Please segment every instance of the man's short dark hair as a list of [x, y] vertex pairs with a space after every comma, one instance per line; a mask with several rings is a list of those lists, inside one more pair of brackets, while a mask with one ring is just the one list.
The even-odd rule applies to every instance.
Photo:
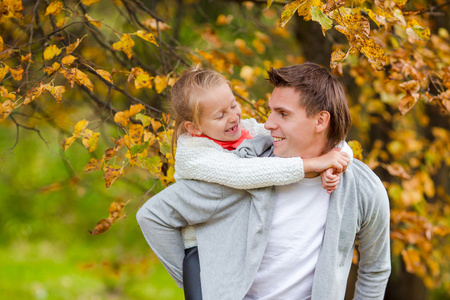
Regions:
[[322, 111], [327, 111], [330, 115], [330, 122], [328, 130], [328, 140], [324, 152], [327, 152], [336, 146], [341, 141], [345, 139], [351, 126], [351, 118], [346, 96], [342, 85], [328, 70], [321, 66], [314, 63], [307, 62], [307, 63], [274, 69], [268, 70], [269, 80], [275, 87], [292, 87], [295, 91], [299, 93], [299, 103], [301, 107], [305, 109], [307, 117], [312, 117]]

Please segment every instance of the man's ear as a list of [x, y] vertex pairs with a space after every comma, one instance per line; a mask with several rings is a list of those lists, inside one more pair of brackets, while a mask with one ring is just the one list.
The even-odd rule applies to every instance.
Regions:
[[185, 121], [184, 124], [185, 129], [191, 134], [194, 135], [201, 135], [202, 133], [201, 131], [196, 124], [190, 121]]
[[330, 113], [327, 111], [322, 111], [318, 113], [316, 117], [316, 131], [317, 133], [321, 133], [326, 131], [329, 125], [330, 119]]

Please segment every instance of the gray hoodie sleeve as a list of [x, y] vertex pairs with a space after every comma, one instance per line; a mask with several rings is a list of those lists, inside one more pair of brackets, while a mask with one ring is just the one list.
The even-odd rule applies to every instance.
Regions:
[[354, 298], [359, 300], [368, 299], [383, 299], [386, 286], [390, 273], [391, 268], [390, 255], [390, 213], [388, 196], [382, 182], [373, 174], [369, 177], [367, 172], [359, 178], [357, 184], [360, 188], [360, 192], [361, 206], [363, 209], [360, 214], [360, 229], [356, 236], [359, 246], [360, 260]]
[[137, 214], [137, 220], [145, 238], [155, 254], [175, 281], [179, 287], [182, 287], [182, 266], [184, 255], [184, 246], [181, 233], [181, 228], [188, 225], [198, 224], [207, 221], [214, 213], [219, 205], [222, 198], [220, 185], [188, 180], [181, 180], [162, 191], [148, 200], [140, 209]]

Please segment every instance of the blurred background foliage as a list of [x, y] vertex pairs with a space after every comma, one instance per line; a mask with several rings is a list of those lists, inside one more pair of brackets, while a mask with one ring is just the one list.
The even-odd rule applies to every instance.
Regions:
[[[386, 299], [450, 299], [450, 199], [449, 172], [450, 44], [449, 1], [238, 1], [174, 0], [163, 1], [117, 0], [47, 1], [3, 0], [0, 4], [0, 217], [3, 224], [0, 228], [0, 290], [5, 299], [181, 299], [182, 295], [145, 243], [134, 217], [137, 208], [152, 195], [173, 182], [173, 158], [169, 150], [172, 132], [168, 98], [170, 87], [183, 70], [198, 63], [217, 70], [229, 78], [246, 117], [253, 117], [263, 123], [268, 113], [266, 103], [272, 89], [263, 78], [268, 68], [312, 61], [332, 68], [335, 75], [340, 77], [349, 96], [353, 125], [349, 138], [357, 156], [369, 165], [383, 180], [390, 196], [393, 271], [386, 293]], [[356, 272], [354, 268], [349, 279], [349, 299]]]

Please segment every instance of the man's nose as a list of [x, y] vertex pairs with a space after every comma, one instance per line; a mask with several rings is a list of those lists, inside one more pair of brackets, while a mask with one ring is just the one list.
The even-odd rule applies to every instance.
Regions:
[[271, 130], [275, 129], [275, 123], [273, 121], [272, 114], [270, 113], [264, 125], [264, 128], [267, 130]]

